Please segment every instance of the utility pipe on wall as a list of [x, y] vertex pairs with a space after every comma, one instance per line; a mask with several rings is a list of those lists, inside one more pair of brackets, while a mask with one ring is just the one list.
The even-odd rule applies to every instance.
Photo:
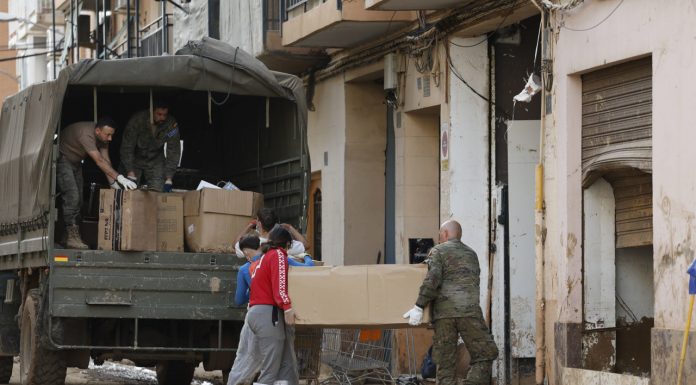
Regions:
[[[536, 333], [535, 337], [536, 349], [536, 362], [535, 379], [537, 385], [543, 385], [546, 375], [546, 368], [545, 361], [546, 357], [545, 330], [545, 288], [544, 271], [545, 267], [544, 250], [544, 230], [545, 226], [544, 219], [544, 153], [545, 131], [546, 103], [546, 84], [544, 84], [545, 76], [542, 76], [541, 99], [540, 141], [539, 150], [539, 161], [536, 168], [535, 179], [535, 187], [536, 191], [535, 198], [535, 254], [536, 298]], [[541, 41], [545, 42], [546, 24], [546, 14], [540, 7], [542, 28]]]

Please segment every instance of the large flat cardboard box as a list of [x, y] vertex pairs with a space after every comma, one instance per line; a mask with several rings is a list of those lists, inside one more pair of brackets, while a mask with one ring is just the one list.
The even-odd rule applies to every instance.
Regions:
[[220, 189], [204, 189], [184, 193], [184, 226], [186, 246], [193, 252], [234, 253], [234, 244], [237, 237], [254, 217], [259, 209], [263, 207], [263, 195], [258, 193], [243, 191], [231, 191]]
[[98, 237], [98, 249], [103, 250], [130, 251], [156, 251], [157, 243], [157, 193], [153, 192], [137, 190], [131, 191], [107, 189], [101, 189], [100, 194]]
[[184, 206], [182, 194], [168, 193], [159, 193], [157, 196], [157, 251], [172, 252], [184, 252]]
[[[403, 314], [413, 307], [417, 299], [420, 287], [427, 273], [427, 267], [423, 265], [362, 265], [357, 266], [323, 267], [294, 267], [290, 269], [289, 280], [289, 294], [299, 318], [297, 322], [300, 325], [331, 327], [372, 327], [376, 328], [397, 327], [408, 327], [408, 320], [402, 318]], [[424, 312], [424, 325], [430, 321], [430, 312], [428, 308]]]

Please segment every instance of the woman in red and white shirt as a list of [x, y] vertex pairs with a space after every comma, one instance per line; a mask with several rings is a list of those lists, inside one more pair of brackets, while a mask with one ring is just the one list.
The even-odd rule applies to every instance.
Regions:
[[276, 226], [270, 231], [268, 242], [265, 246], [265, 252], [252, 274], [252, 281], [250, 291], [249, 309], [247, 319], [250, 328], [256, 337], [259, 349], [262, 357], [261, 372], [257, 382], [263, 384], [272, 385], [277, 381], [282, 380], [287, 381], [289, 385], [298, 385], [299, 378], [294, 348], [294, 332], [295, 316], [288, 290], [288, 274], [287, 247], [293, 241], [289, 232], [281, 226]]

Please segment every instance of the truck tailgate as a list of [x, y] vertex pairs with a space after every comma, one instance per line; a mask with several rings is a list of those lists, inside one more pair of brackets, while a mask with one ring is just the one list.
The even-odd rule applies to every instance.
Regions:
[[224, 254], [177, 253], [155, 252], [130, 252], [55, 250], [50, 259], [50, 308], [52, 317], [165, 319], [188, 320], [243, 320], [244, 309], [234, 307], [234, 294], [239, 266], [243, 261], [234, 255]]

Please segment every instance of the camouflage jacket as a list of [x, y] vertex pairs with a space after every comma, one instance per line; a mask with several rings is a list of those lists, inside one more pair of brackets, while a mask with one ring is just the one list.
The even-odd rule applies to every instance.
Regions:
[[479, 298], [480, 292], [480, 268], [478, 258], [474, 251], [460, 241], [453, 239], [432, 248], [428, 257], [429, 269], [426, 277], [420, 289], [417, 305], [423, 308], [428, 304], [432, 304], [433, 319], [454, 318], [472, 316], [480, 312]]
[[165, 122], [156, 126], [153, 134], [149, 110], [143, 110], [133, 115], [126, 126], [120, 152], [122, 162], [126, 172], [132, 171], [138, 168], [147, 167], [146, 163], [164, 160], [164, 144], [167, 143], [167, 155], [164, 167], [165, 177], [174, 177], [181, 153], [179, 128], [175, 119], [170, 115]]

